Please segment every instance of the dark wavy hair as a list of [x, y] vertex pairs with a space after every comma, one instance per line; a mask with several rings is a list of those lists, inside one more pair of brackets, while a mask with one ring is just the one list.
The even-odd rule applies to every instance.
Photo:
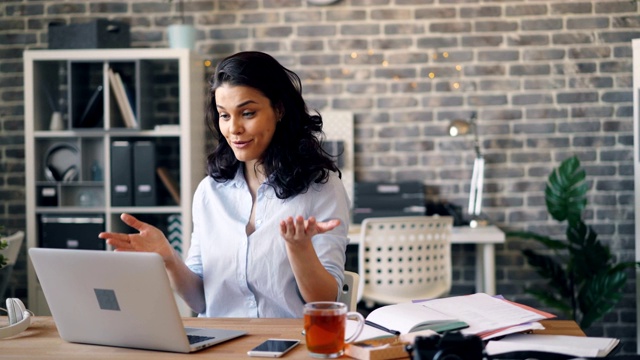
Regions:
[[324, 135], [322, 131], [322, 119], [320, 114], [309, 114], [302, 95], [302, 87], [300, 79], [295, 73], [282, 66], [276, 59], [264, 52], [238, 52], [222, 60], [218, 65], [210, 81], [210, 96], [206, 115], [208, 124], [218, 145], [207, 157], [207, 174], [220, 183], [234, 178], [241, 163], [236, 158], [231, 148], [220, 131], [219, 118], [215, 97], [216, 90], [224, 84], [235, 86], [247, 86], [258, 90], [269, 99], [272, 107], [284, 115], [277, 125], [271, 142], [259, 162], [265, 170], [269, 185], [273, 187], [278, 198], [286, 199], [307, 191], [312, 183], [327, 183], [329, 176], [329, 171], [340, 172], [332, 157], [322, 149], [321, 142]]

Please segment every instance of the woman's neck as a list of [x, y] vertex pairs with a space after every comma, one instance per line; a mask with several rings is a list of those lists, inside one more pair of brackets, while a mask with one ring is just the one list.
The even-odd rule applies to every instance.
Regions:
[[245, 179], [248, 185], [252, 200], [252, 206], [249, 220], [246, 226], [246, 233], [249, 237], [255, 230], [256, 202], [257, 204], [257, 191], [260, 186], [266, 177], [263, 173], [263, 167], [256, 164], [256, 162], [244, 163], [244, 173]]
[[257, 162], [254, 161], [250, 162], [246, 162], [244, 165], [244, 171], [245, 179], [249, 185], [250, 189], [252, 189], [252, 193], [255, 193], [255, 190], [263, 183], [266, 178], [262, 166], [257, 164]]

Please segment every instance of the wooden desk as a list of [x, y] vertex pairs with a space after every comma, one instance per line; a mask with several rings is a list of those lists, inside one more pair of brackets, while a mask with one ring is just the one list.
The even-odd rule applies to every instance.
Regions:
[[[52, 318], [48, 317], [33, 317], [29, 328], [20, 334], [13, 337], [0, 340], [0, 358], [5, 359], [81, 359], [85, 360], [116, 359], [186, 359], [194, 358], [227, 359], [249, 358], [246, 352], [268, 338], [287, 338], [300, 339], [302, 343], [286, 355], [283, 359], [310, 359], [305, 346], [305, 338], [300, 334], [303, 326], [302, 319], [220, 319], [198, 318], [184, 318], [185, 326], [206, 327], [215, 327], [244, 330], [249, 334], [195, 353], [185, 354], [82, 344], [68, 343], [60, 338]], [[585, 336], [574, 321], [545, 320], [541, 322], [549, 329], [539, 333]], [[4, 325], [8, 322], [6, 316], [0, 318], [0, 323]]]
[[533, 330], [533, 334], [559, 335], [584, 336], [586, 335], [576, 322], [571, 320], [543, 320], [539, 322], [546, 328], [543, 330]]
[[[476, 254], [476, 292], [483, 292], [492, 295], [496, 295], [495, 266], [495, 244], [501, 244], [505, 242], [505, 233], [496, 226], [488, 226], [475, 228], [465, 227], [453, 227], [451, 239], [452, 244], [475, 244], [477, 249]], [[359, 244], [360, 238], [360, 225], [356, 224], [350, 224], [348, 236], [350, 239], [350, 244]]]

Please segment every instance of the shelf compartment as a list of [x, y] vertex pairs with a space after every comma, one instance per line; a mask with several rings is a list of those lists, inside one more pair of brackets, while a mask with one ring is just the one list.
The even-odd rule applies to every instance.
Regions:
[[[138, 206], [157, 206], [161, 208], [175, 206], [179, 205], [174, 199], [167, 185], [157, 173], [159, 167], [165, 167], [169, 176], [175, 184], [181, 184], [180, 167], [180, 140], [176, 137], [158, 137], [154, 138], [133, 136], [113, 136], [111, 144], [110, 174], [111, 184], [110, 188], [111, 206], [120, 208]], [[154, 163], [149, 165], [146, 161], [136, 166], [135, 161], [137, 145], [151, 142], [154, 152], [152, 156], [144, 155]], [[142, 202], [140, 197], [136, 198], [136, 192], [140, 184], [150, 184], [153, 188], [153, 200], [151, 204], [147, 202]], [[136, 179], [136, 171], [143, 167], [147, 167], [147, 171], [141, 171], [146, 175], [141, 182]], [[180, 191], [179, 187], [175, 190]]]
[[[104, 170], [104, 163], [105, 159], [104, 150], [104, 142], [103, 138], [91, 137], [39, 137], [35, 143], [36, 149], [36, 154], [42, 154], [35, 157], [35, 168], [37, 171], [37, 177], [36, 181], [48, 181], [54, 183], [60, 182], [65, 183], [72, 183], [80, 181], [103, 181], [103, 176], [99, 178], [95, 176]], [[96, 167], [101, 170], [96, 173]]]
[[104, 83], [103, 66], [101, 62], [83, 62], [69, 61], [69, 77], [68, 81], [71, 85], [69, 103], [69, 113], [71, 121], [71, 128], [76, 129], [83, 129], [104, 128]]
[[38, 81], [38, 86], [33, 88], [34, 117], [33, 122], [34, 130], [37, 131], [49, 130], [52, 116], [55, 111], [61, 112], [63, 119], [65, 123], [67, 96], [67, 80], [66, 76], [67, 68], [67, 61], [39, 61], [34, 63], [33, 70], [34, 72], [33, 77]]

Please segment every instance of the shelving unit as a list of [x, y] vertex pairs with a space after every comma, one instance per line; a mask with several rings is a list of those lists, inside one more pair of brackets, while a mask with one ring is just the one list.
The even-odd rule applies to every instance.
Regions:
[[[134, 232], [118, 219], [124, 211], [167, 231], [170, 221], [181, 220], [182, 243], [173, 243], [185, 257], [191, 230], [191, 197], [197, 185], [205, 175], [205, 82], [203, 61], [189, 49], [100, 49], [96, 50], [28, 50], [24, 52], [24, 68], [27, 248], [44, 246], [86, 249], [99, 248], [109, 250], [97, 236], [99, 231]], [[111, 144], [124, 141], [132, 144], [152, 142], [154, 152], [147, 171], [154, 199], [142, 206], [136, 205], [135, 197], [125, 206], [114, 206], [113, 201], [119, 177], [113, 178], [113, 169], [121, 169], [126, 162], [122, 157], [112, 157]], [[138, 124], [136, 128], [127, 128], [108, 75], [110, 68], [119, 73], [126, 88], [130, 90], [129, 99]], [[29, 308], [37, 315], [48, 315], [49, 311], [32, 265], [28, 265], [28, 292]], [[179, 186], [180, 204], [176, 203], [154, 170], [160, 166], [167, 168]], [[62, 114], [62, 129], [50, 123], [55, 111]], [[131, 192], [150, 188], [132, 183]], [[189, 314], [183, 303], [179, 303], [182, 313]]]

